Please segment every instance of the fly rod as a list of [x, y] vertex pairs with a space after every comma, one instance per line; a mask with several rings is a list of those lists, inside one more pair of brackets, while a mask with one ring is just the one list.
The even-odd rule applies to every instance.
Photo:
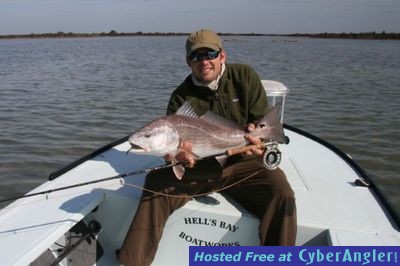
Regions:
[[[48, 194], [55, 192], [74, 188], [88, 185], [107, 181], [117, 179], [124, 178], [130, 176], [137, 175], [172, 167], [180, 165], [184, 165], [188, 162], [184, 161], [183, 162], [171, 163], [151, 168], [147, 168], [139, 170], [129, 172], [113, 176], [85, 182], [79, 183], [72, 185], [51, 189], [25, 195], [12, 197], [0, 200], [0, 203], [31, 197], [39, 195], [43, 195]], [[276, 148], [270, 152], [269, 147], [277, 144], [269, 142], [270, 143], [265, 143], [249, 145], [240, 148], [236, 148], [228, 150], [223, 153], [215, 155], [205, 157], [200, 159], [201, 160], [213, 158], [220, 156], [230, 156], [243, 153], [247, 151], [251, 150], [255, 148], [267, 150], [263, 153], [268, 152], [268, 153], [275, 152]], [[279, 156], [279, 161], [275, 161], [273, 166], [276, 168], [280, 160]], [[271, 169], [265, 164], [267, 163], [269, 164], [268, 160], [267, 162], [264, 162], [264, 166], [268, 169]]]
[[47, 194], [55, 192], [69, 189], [83, 186], [102, 182], [108, 181], [110, 180], [124, 178], [130, 176], [142, 174], [147, 173], [154, 171], [179, 165], [183, 164], [185, 162], [178, 162], [180, 163], [175, 163], [167, 164], [160, 166], [152, 168], [148, 168], [130, 172], [117, 175], [109, 177], [97, 179], [97, 180], [90, 181], [79, 183], [72, 185], [56, 188], [42, 191], [25, 195], [12, 197], [0, 200], [0, 203], [11, 201], [24, 198], [32, 197], [34, 196]]

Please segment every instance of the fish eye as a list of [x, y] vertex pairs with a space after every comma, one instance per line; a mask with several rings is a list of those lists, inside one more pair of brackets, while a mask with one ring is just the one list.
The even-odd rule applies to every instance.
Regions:
[[150, 132], [149, 134], [148, 132], [146, 135], [145, 133], [145, 138], [150, 138], [151, 136]]

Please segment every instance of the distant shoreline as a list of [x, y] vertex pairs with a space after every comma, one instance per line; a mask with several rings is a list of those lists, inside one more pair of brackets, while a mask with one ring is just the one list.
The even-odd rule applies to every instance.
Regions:
[[[114, 29], [109, 32], [93, 33], [75, 33], [71, 32], [65, 33], [64, 32], [35, 34], [36, 33], [27, 34], [5, 35], [0, 35], [0, 39], [29, 39], [52, 38], [80, 38], [103, 37], [139, 36], [186, 36], [190, 33], [164, 32], [138, 32], [130, 33], [116, 32]], [[251, 33], [218, 33], [222, 36], [267, 36], [290, 37], [324, 38], [329, 39], [359, 39], [382, 40], [400, 40], [400, 33], [387, 33], [385, 31], [378, 33], [374, 32], [352, 33], [323, 33], [309, 34], [305, 33], [283, 34], [273, 34]]]

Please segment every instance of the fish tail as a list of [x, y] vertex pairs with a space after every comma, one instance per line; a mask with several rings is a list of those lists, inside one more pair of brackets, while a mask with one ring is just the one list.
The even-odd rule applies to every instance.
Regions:
[[267, 139], [272, 141], [276, 141], [282, 143], [286, 141], [283, 129], [283, 127], [280, 121], [280, 115], [279, 115], [281, 108], [281, 104], [276, 104], [267, 113], [256, 126], [256, 132], [258, 129], [259, 133], [257, 135], [263, 139]]

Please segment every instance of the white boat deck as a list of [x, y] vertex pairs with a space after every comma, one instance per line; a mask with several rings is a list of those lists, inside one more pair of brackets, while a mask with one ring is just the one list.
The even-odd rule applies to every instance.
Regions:
[[[375, 197], [370, 188], [354, 186], [354, 181], [360, 177], [347, 163], [330, 150], [316, 142], [287, 129], [286, 134], [290, 139], [289, 145], [281, 145], [282, 157], [281, 167], [285, 172], [296, 194], [298, 221], [298, 232], [297, 245], [389, 245], [400, 246], [400, 235]], [[104, 255], [97, 265], [108, 265], [117, 264], [114, 252], [120, 246], [135, 210], [141, 191], [128, 185], [121, 186], [120, 179], [18, 200], [0, 211], [0, 265], [27, 265], [44, 252], [80, 220], [89, 221], [93, 219], [99, 220], [103, 228], [98, 239], [104, 250]], [[248, 214], [219, 194], [210, 195], [220, 203], [215, 205], [192, 201], [172, 215], [168, 221], [154, 264], [158, 265], [166, 262], [171, 251], [176, 255], [177, 248], [183, 248], [179, 258], [175, 258], [174, 265], [185, 265], [187, 261], [186, 247], [202, 240], [244, 245], [258, 245], [257, 230], [258, 220]], [[111, 176], [158, 165], [161, 160], [149, 156], [125, 155], [129, 144], [123, 143], [84, 163], [56, 179], [45, 183], [31, 192], [41, 191]], [[128, 177], [125, 182], [142, 186], [144, 176]], [[91, 212], [96, 206], [100, 206], [96, 212]]]
[[400, 234], [389, 221], [387, 214], [380, 205], [370, 188], [356, 186], [355, 181], [360, 178], [354, 170], [343, 160], [332, 151], [310, 139], [302, 137], [296, 133], [286, 131], [291, 140], [290, 145], [282, 147], [282, 152], [285, 156], [281, 165], [295, 191], [298, 214], [298, 223], [300, 228], [311, 228], [324, 230], [331, 245], [351, 246], [356, 245], [366, 246], [371, 245], [400, 245]]

